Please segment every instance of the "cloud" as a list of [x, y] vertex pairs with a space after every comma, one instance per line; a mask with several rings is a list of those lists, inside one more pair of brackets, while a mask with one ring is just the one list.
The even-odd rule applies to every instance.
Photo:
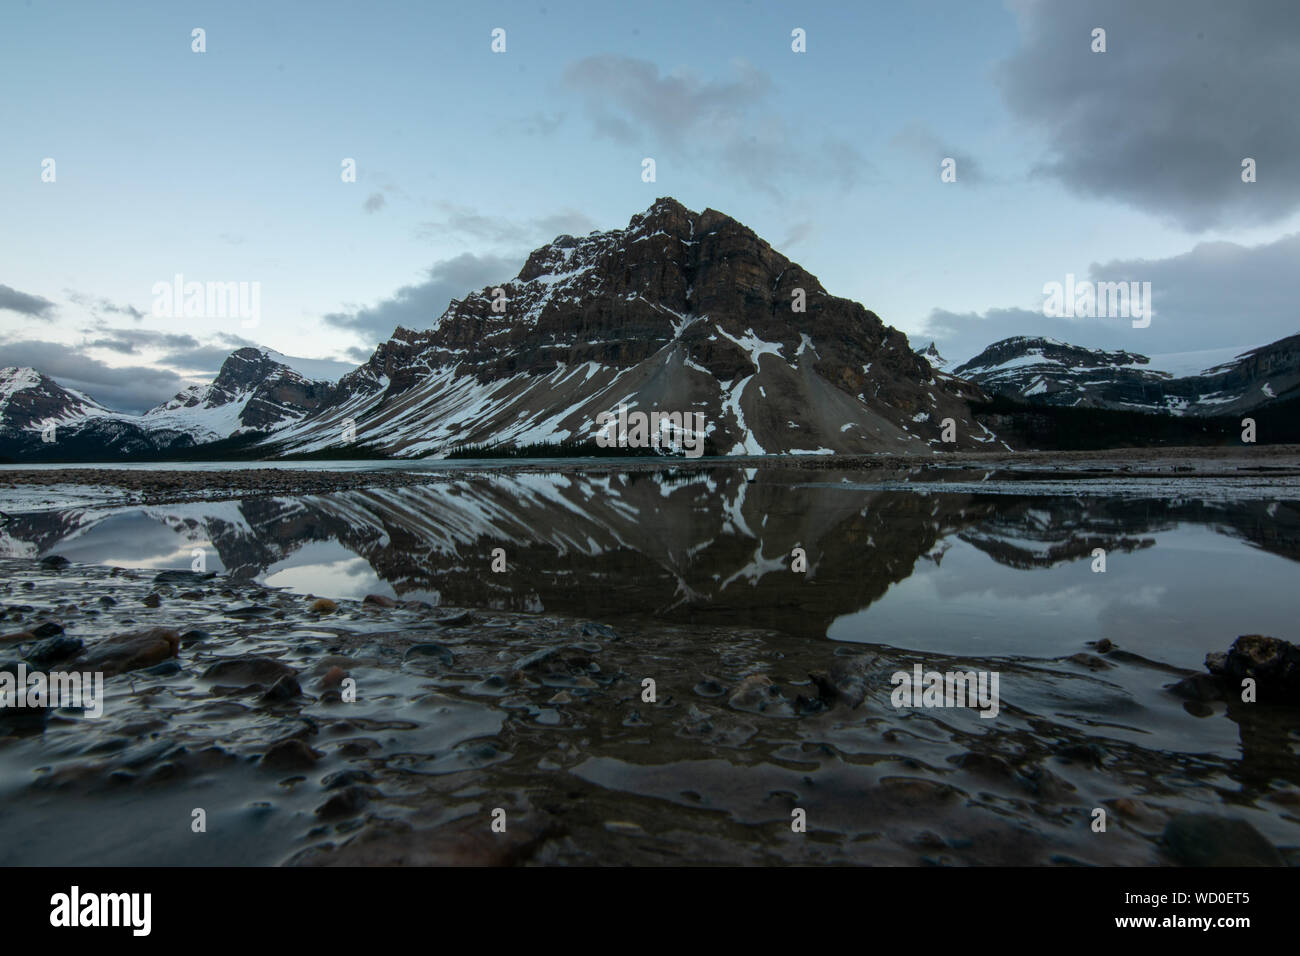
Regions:
[[373, 213], [378, 211], [386, 205], [386, 200], [382, 192], [374, 192], [364, 201], [363, 206], [364, 211], [368, 213]]
[[40, 296], [21, 292], [6, 285], [0, 284], [0, 310], [6, 310], [48, 321], [53, 319], [54, 303]]
[[64, 291], [70, 301], [96, 314], [105, 313], [126, 315], [138, 322], [146, 317], [146, 313], [129, 304], [123, 305], [115, 303], [103, 297], [97, 298], [80, 293], [74, 290], [65, 289]]
[[[916, 345], [934, 338], [946, 358], [962, 362], [993, 342], [1012, 335], [1048, 336], [1083, 346], [1127, 350], [1149, 355], [1265, 344], [1300, 332], [1300, 272], [1294, 265], [1300, 258], [1300, 234], [1252, 247], [1224, 241], [1199, 243], [1186, 253], [1163, 259], [1134, 259], [1095, 263], [1077, 280], [1150, 282], [1154, 315], [1148, 328], [1134, 329], [1129, 318], [1103, 319], [1051, 318], [1026, 308], [994, 308], [982, 314], [933, 310]], [[1044, 277], [1043, 282], [1066, 282], [1066, 275]], [[1042, 299], [1041, 287], [1028, 291], [1037, 302]]]
[[970, 154], [957, 148], [924, 125], [914, 122], [906, 125], [892, 138], [891, 144], [910, 153], [930, 165], [933, 170], [934, 181], [938, 182], [940, 165], [944, 159], [951, 158], [955, 161], [957, 180], [968, 185], [985, 183], [986, 179], [983, 168]]
[[[1300, 126], [1294, 119], [1295, 91], [1300, 88], [1300, 20], [1294, 0], [1258, 0], [1237, 4], [1211, 0], [1098, 0], [1089, 4], [1017, 1], [1016, 8], [1023, 40], [1020, 49], [998, 67], [997, 76], [1011, 111], [1044, 132], [1048, 151], [1036, 170], [1083, 196], [1115, 200], [1173, 222], [1190, 231], [1279, 221], [1300, 207]], [[1248, 156], [1258, 163], [1258, 182], [1242, 183], [1242, 160]], [[1106, 29], [1106, 53], [1091, 52], [1092, 32], [1097, 26]]]
[[143, 349], [174, 349], [197, 348], [199, 344], [198, 340], [187, 334], [177, 334], [139, 329], [103, 328], [96, 330], [99, 337], [86, 341], [82, 347], [105, 349], [119, 353], [131, 355], [138, 354]]
[[801, 220], [790, 225], [786, 238], [780, 244], [779, 249], [787, 249], [806, 239], [816, 231], [816, 224], [810, 220]]
[[368, 342], [377, 342], [387, 339], [398, 325], [415, 329], [428, 328], [446, 309], [452, 298], [463, 298], [467, 292], [480, 289], [517, 275], [523, 264], [523, 257], [464, 254], [435, 263], [428, 271], [425, 281], [399, 288], [396, 293], [373, 306], [353, 308], [349, 311], [328, 314], [323, 317], [328, 324], [355, 332]]
[[212, 345], [197, 345], [193, 347], [177, 349], [166, 353], [159, 357], [158, 361], [185, 372], [190, 376], [206, 379], [214, 378], [224, 362], [233, 350], [227, 347]]
[[169, 399], [188, 384], [174, 371], [143, 366], [112, 367], [86, 355], [81, 348], [57, 343], [34, 340], [5, 341], [2, 346], [5, 364], [34, 367], [53, 378], [62, 385], [84, 392], [104, 405], [118, 410], [139, 413]]
[[771, 102], [773, 85], [767, 74], [746, 61], [735, 59], [729, 79], [707, 79], [686, 68], [662, 74], [656, 64], [644, 59], [608, 54], [579, 59], [567, 66], [562, 79], [566, 87], [584, 96], [594, 133], [622, 145], [644, 147], [648, 156], [714, 164], [779, 199], [778, 180], [786, 177], [830, 176], [843, 189], [851, 189], [870, 165], [852, 143], [829, 137], [816, 144], [808, 144], [806, 131], [792, 128]]
[[587, 216], [575, 210], [569, 209], [544, 217], [523, 221], [485, 214], [474, 208], [445, 201], [437, 201], [433, 203], [441, 218], [421, 223], [416, 234], [421, 238], [442, 238], [453, 236], [459, 239], [479, 240], [501, 245], [532, 247], [552, 240], [561, 234], [584, 235], [595, 228], [595, 223]]

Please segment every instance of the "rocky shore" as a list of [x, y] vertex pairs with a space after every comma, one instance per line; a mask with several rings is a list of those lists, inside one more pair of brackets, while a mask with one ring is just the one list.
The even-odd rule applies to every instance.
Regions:
[[[1058, 661], [922, 657], [889, 647], [802, 640], [760, 630], [621, 622], [617, 630], [599, 622], [392, 600], [334, 601], [201, 574], [74, 565], [54, 557], [0, 560], [0, 670], [100, 671], [105, 675], [103, 715], [95, 720], [73, 709], [0, 710], [1, 862], [167, 864], [745, 864], [1276, 865], [1300, 862], [1300, 770], [1294, 752], [1297, 707], [1283, 702], [1236, 703], [1227, 691], [1188, 693], [1193, 675], [1101, 643]], [[901, 709], [891, 705], [891, 675], [918, 664], [941, 670], [995, 668], [1001, 673], [1001, 709], [993, 721], [964, 709]], [[1148, 719], [1111, 677], [1122, 670], [1203, 721], [1233, 722], [1241, 735], [1239, 760], [1119, 731]], [[1241, 642], [1221, 667], [1235, 680], [1260, 646]], [[1261, 667], [1295, 652], [1279, 642]], [[1090, 732], [1067, 715], [1092, 714]], [[801, 809], [807, 830], [791, 827]]]

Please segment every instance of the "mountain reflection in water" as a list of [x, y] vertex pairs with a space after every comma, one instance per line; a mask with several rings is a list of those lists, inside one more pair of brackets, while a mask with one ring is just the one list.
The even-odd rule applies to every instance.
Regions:
[[[195, 548], [204, 548], [208, 569], [295, 590], [342, 598], [375, 592], [461, 606], [561, 613], [609, 622], [634, 616], [682, 623], [757, 627], [794, 635], [962, 654], [1056, 656], [1101, 638], [1177, 666], [1198, 668], [1206, 651], [1224, 649], [1237, 634], [1259, 632], [1292, 639], [1292, 591], [1300, 545], [1300, 514], [1294, 501], [988, 494], [868, 489], [828, 471], [817, 476], [765, 468], [611, 474], [468, 474], [427, 485], [214, 503], [17, 514], [6, 528], [9, 554], [56, 552], [78, 562], [157, 568], [189, 568]], [[793, 549], [807, 552], [807, 573], [791, 571]], [[505, 549], [507, 570], [489, 570], [495, 548]], [[1091, 571], [1096, 548], [1106, 550], [1106, 573]]]

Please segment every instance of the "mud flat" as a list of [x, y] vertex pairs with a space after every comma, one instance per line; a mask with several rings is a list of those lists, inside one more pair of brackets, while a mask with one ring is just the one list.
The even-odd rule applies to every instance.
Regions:
[[[1110, 646], [1083, 647], [1060, 660], [919, 656], [887, 647], [807, 640], [746, 628], [600, 622], [381, 599], [336, 602], [211, 576], [67, 564], [48, 558], [0, 560], [0, 661], [57, 671], [106, 667], [104, 715], [94, 720], [74, 710], [0, 711], [0, 862], [7, 864], [674, 864], [857, 863], [898, 865], [1279, 864], [1300, 862], [1300, 764], [1295, 755], [1297, 708], [1237, 704], [1206, 693], [1193, 700], [1165, 689], [1196, 675]], [[1001, 704], [991, 720], [975, 709], [894, 707], [892, 675], [920, 664], [927, 669], [998, 671]], [[1162, 726], [1189, 716], [1240, 735], [1238, 755], [1210, 754]], [[1154, 701], [1138, 702], [1126, 687], [1148, 687]], [[494, 811], [504, 811], [505, 833], [493, 832]], [[806, 833], [791, 828], [798, 810], [806, 813]], [[1106, 811], [1106, 832], [1093, 830], [1098, 809]], [[207, 832], [192, 829], [201, 809]]]

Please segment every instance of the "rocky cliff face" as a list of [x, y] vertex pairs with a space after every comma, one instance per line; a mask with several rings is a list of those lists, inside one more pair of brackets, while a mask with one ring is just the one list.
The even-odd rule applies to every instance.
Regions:
[[[516, 278], [457, 299], [425, 330], [398, 329], [361, 368], [340, 380], [337, 392], [323, 410], [273, 436], [274, 448], [291, 451], [319, 450], [335, 445], [350, 422], [360, 444], [398, 455], [436, 454], [467, 444], [518, 444], [595, 438], [598, 415], [624, 403], [636, 411], [703, 412], [712, 446], [723, 453], [911, 451], [987, 445], [994, 437], [972, 422], [966, 402], [979, 390], [940, 376], [908, 346], [906, 338], [858, 303], [830, 295], [819, 281], [736, 220], [710, 209], [696, 214], [672, 199], [661, 199], [622, 229], [560, 238], [532, 253]], [[956, 424], [956, 444], [941, 443], [941, 420], [951, 417]]]
[[979, 385], [983, 390], [1038, 404], [1094, 407], [1185, 415], [1233, 415], [1300, 394], [1300, 336], [1293, 336], [1242, 354], [1232, 361], [1194, 375], [1177, 377], [1148, 367], [1152, 360], [1136, 353], [1087, 349], [1045, 338], [1015, 337], [996, 342], [970, 361], [952, 370], [955, 376]]

